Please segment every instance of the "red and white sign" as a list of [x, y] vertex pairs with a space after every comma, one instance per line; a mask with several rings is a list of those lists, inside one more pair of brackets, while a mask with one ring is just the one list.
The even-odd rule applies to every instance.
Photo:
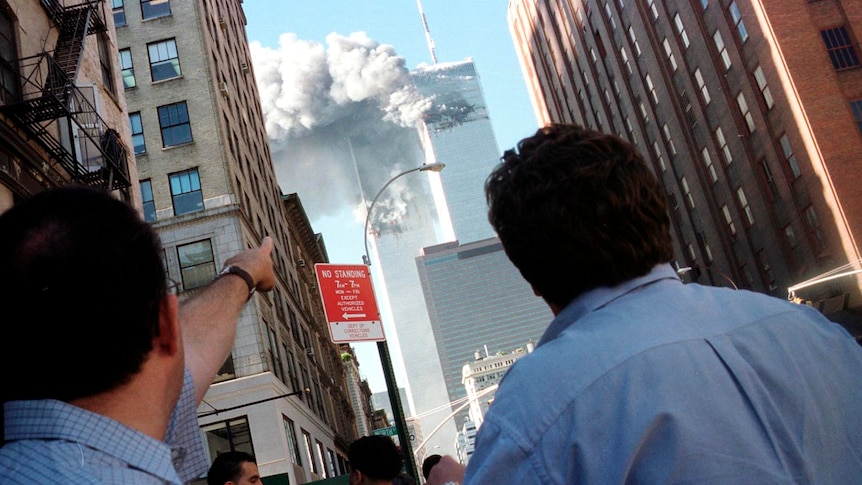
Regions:
[[366, 341], [383, 341], [385, 338], [368, 265], [346, 265], [318, 263], [315, 267], [318, 285], [330, 331], [331, 340], [335, 343], [344, 343]]

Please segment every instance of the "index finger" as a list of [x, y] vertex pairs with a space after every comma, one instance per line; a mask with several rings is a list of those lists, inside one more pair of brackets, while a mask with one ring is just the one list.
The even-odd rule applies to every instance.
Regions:
[[266, 236], [262, 241], [259, 249], [265, 253], [266, 254], [270, 254], [272, 250], [273, 246], [273, 241], [271, 237], [270, 236]]

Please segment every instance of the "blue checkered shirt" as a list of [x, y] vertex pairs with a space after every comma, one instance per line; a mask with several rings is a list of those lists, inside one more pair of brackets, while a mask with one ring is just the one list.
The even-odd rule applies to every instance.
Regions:
[[4, 422], [6, 443], [0, 450], [0, 482], [8, 484], [180, 484], [198, 477], [207, 470], [208, 462], [203, 446], [203, 438], [197, 423], [193, 381], [187, 368], [182, 393], [172, 415], [166, 440], [162, 442], [101, 415], [55, 400], [11, 401], [4, 405]]

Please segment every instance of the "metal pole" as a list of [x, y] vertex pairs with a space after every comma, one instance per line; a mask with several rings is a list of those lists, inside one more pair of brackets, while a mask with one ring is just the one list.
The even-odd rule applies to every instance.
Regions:
[[387, 343], [386, 341], [379, 341], [377, 344], [384, 376], [386, 381], [388, 394], [393, 413], [402, 453], [404, 454], [405, 468], [406, 473], [412, 477], [418, 485], [420, 482], [419, 477], [416, 471], [416, 464], [411, 441], [408, 433], [399, 390], [396, 381]]

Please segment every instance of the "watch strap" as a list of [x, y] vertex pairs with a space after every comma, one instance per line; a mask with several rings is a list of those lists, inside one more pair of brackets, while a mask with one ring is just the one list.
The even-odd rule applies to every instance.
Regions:
[[228, 265], [222, 269], [218, 276], [218, 278], [228, 275], [234, 275], [238, 276], [243, 279], [246, 283], [249, 289], [248, 300], [255, 293], [256, 289], [256, 285], [251, 275], [246, 271], [240, 267], [235, 265]]

